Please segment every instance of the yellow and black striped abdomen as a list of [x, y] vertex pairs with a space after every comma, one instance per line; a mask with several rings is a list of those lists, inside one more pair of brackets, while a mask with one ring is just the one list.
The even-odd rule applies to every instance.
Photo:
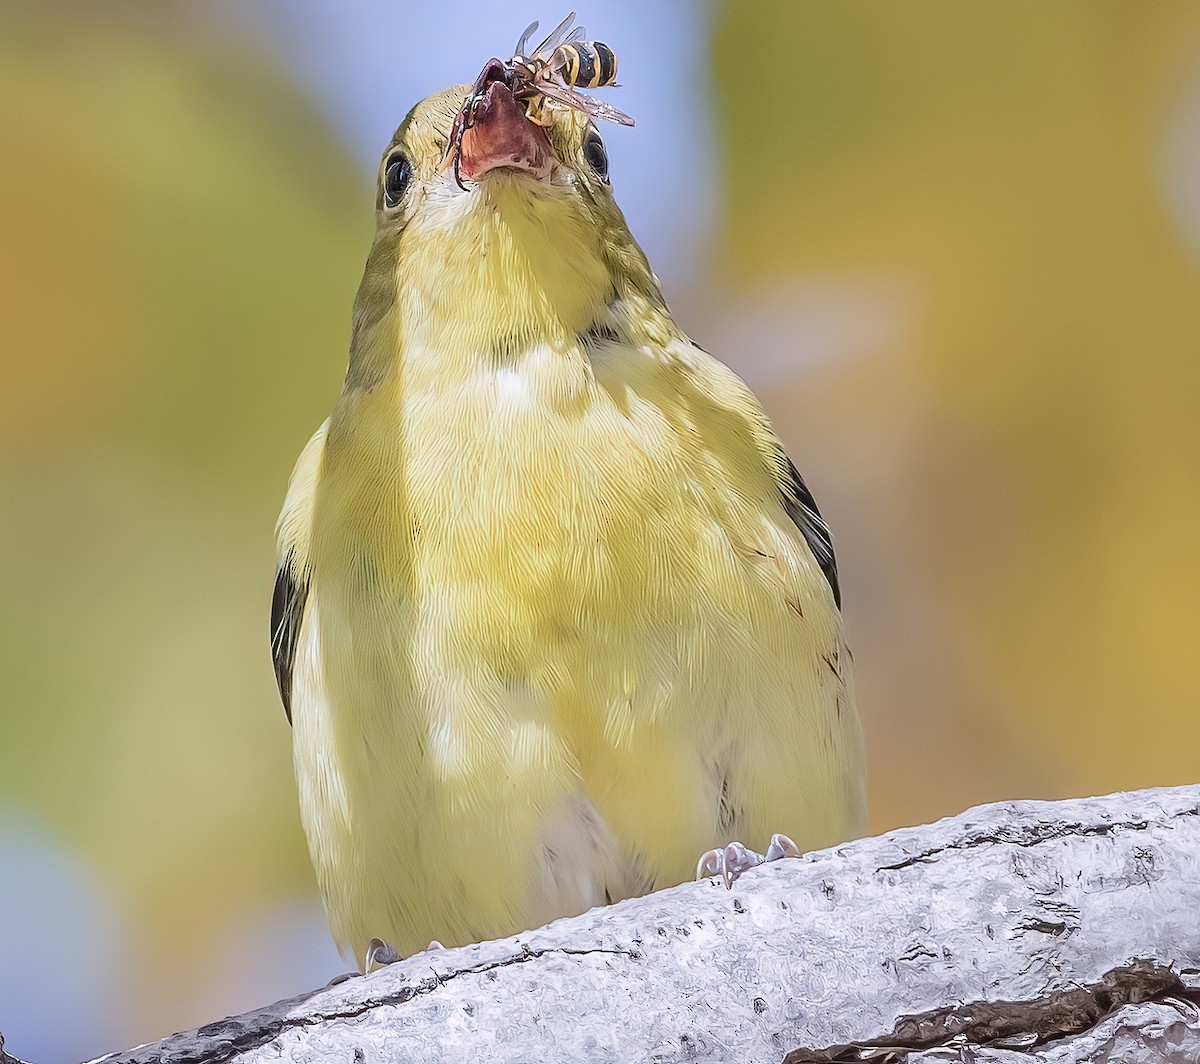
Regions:
[[603, 42], [575, 42], [559, 46], [559, 56], [561, 64], [558, 68], [564, 82], [569, 86], [591, 88], [610, 86], [614, 84], [617, 72], [617, 58], [612, 49]]

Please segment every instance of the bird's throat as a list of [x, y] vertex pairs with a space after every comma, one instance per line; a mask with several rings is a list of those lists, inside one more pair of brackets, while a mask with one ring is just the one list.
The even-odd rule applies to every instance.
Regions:
[[[485, 179], [478, 191], [461, 197], [441, 214], [426, 210], [423, 222], [395, 235], [376, 239], [356, 302], [350, 372], [368, 380], [430, 351], [469, 372], [486, 363], [503, 364], [537, 345], [566, 347], [604, 316], [618, 289], [594, 226], [581, 214], [575, 200], [521, 174], [494, 174]], [[447, 363], [443, 372], [453, 373], [456, 367]]]

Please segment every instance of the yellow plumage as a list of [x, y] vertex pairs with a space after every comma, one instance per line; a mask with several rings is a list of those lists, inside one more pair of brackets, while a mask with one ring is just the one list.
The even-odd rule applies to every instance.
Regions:
[[384, 207], [355, 306], [350, 362], [342, 397], [297, 463], [279, 526], [283, 618], [293, 627], [280, 682], [290, 700], [302, 818], [333, 934], [359, 961], [373, 936], [409, 954], [436, 938], [449, 945], [517, 932], [559, 916], [690, 878], [701, 851], [736, 838], [762, 848], [773, 831], [786, 831], [805, 849], [842, 841], [864, 828], [863, 754], [842, 628], [830, 583], [785, 505], [787, 461], [754, 396], [730, 370], [694, 346], [674, 323], [608, 189], [584, 162], [585, 118], [564, 109], [548, 132], [557, 163], [549, 181], [499, 169], [463, 191], [443, 165], [451, 124], [467, 92], [459, 87], [417, 105], [392, 141], [413, 162], [411, 185], [398, 209]]

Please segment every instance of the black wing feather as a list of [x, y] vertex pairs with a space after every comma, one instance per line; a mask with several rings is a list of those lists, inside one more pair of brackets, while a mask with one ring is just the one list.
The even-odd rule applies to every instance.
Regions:
[[781, 454], [780, 459], [783, 486], [781, 492], [784, 509], [802, 534], [816, 559], [831, 588], [836, 605], [841, 609], [841, 600], [836, 561], [831, 534], [817, 506], [815, 499], [807, 487], [793, 462], [785, 455]]
[[294, 661], [308, 590], [307, 578], [296, 575], [294, 568], [294, 551], [290, 551], [277, 571], [271, 608], [271, 649], [276, 679], [289, 724], [292, 720], [291, 699]]

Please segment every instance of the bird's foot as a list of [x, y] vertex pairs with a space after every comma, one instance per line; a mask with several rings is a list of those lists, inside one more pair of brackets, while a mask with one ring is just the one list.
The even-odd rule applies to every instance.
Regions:
[[398, 962], [403, 959], [399, 953], [391, 945], [379, 938], [372, 938], [367, 947], [364, 958], [363, 972], [368, 974], [377, 969]]
[[362, 971], [353, 971], [340, 974], [331, 979], [326, 985], [330, 987], [338, 985], [352, 979], [403, 959], [397, 951], [389, 944], [378, 938], [372, 938], [365, 951]]
[[792, 858], [802, 856], [799, 847], [786, 835], [774, 834], [765, 855], [749, 849], [739, 842], [734, 842], [724, 847], [711, 850], [702, 855], [697, 865], [696, 880], [716, 876], [721, 877], [727, 889], [731, 889], [733, 884], [742, 873], [761, 864], [784, 858]]

